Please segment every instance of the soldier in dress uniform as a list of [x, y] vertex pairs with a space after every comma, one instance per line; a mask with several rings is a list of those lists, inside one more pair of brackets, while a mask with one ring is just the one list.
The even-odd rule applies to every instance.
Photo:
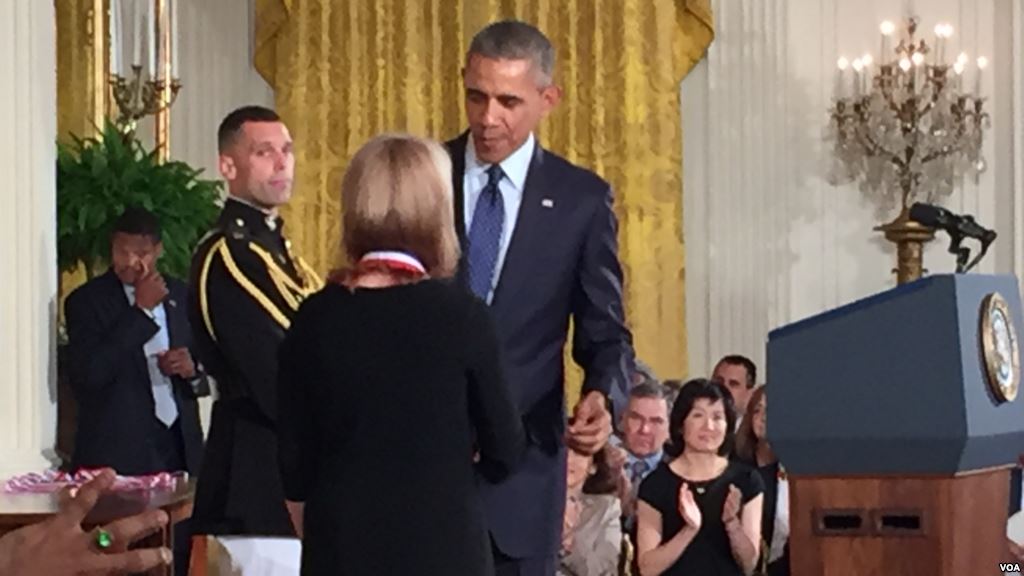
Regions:
[[222, 122], [218, 131], [219, 167], [230, 192], [215, 228], [200, 242], [192, 262], [189, 310], [199, 356], [217, 383], [218, 398], [213, 407], [206, 452], [198, 482], [193, 517], [195, 533], [215, 536], [227, 553], [230, 573], [298, 573], [300, 547], [286, 507], [277, 461], [276, 418], [277, 351], [292, 318], [303, 299], [323, 286], [318, 276], [302, 259], [293, 255], [276, 209], [290, 199], [294, 167], [292, 142], [287, 128], [274, 111], [253, 105], [233, 111]]

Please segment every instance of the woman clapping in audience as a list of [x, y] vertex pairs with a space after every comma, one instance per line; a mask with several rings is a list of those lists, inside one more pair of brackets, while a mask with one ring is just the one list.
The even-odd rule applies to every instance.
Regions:
[[720, 382], [696, 378], [683, 386], [670, 414], [671, 461], [662, 464], [643, 481], [639, 490], [637, 514], [637, 550], [639, 571], [642, 576], [670, 575], [677, 576], [740, 576], [752, 573], [758, 558], [760, 545], [763, 483], [759, 475], [750, 466], [727, 459], [733, 445], [736, 414], [731, 395]]

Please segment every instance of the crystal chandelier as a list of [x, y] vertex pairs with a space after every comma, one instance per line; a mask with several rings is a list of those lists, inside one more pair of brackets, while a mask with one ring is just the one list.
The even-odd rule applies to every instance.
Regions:
[[968, 56], [962, 52], [951, 64], [946, 58], [946, 46], [953, 32], [952, 25], [940, 24], [935, 27], [935, 40], [932, 46], [916, 37], [918, 20], [910, 17], [903, 36], [893, 48], [891, 42], [897, 27], [889, 21], [881, 23], [881, 51], [877, 60], [868, 54], [854, 60], [839, 58], [833, 106], [830, 110], [829, 139], [833, 146], [834, 160], [829, 179], [836, 185], [856, 181], [861, 191], [885, 211], [899, 206], [901, 212], [894, 221], [877, 228], [898, 245], [898, 279], [901, 283], [921, 276], [921, 245], [932, 238], [933, 230], [919, 228], [909, 221], [908, 210], [913, 201], [933, 202], [950, 194], [966, 175], [976, 175], [987, 167], [981, 153], [984, 130], [991, 124], [981, 94], [981, 76], [989, 62], [983, 57], [977, 58], [973, 76], [973, 91], [963, 87], [968, 68]]

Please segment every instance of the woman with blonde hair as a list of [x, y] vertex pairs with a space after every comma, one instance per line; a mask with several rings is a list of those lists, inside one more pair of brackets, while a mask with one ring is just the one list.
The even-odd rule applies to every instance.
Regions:
[[342, 181], [343, 247], [352, 267], [334, 275], [331, 284], [302, 304], [280, 351], [279, 400], [280, 467], [289, 509], [303, 542], [302, 575], [456, 574], [473, 576], [492, 574], [492, 555], [476, 481], [499, 481], [512, 470], [526, 442], [522, 426], [500, 371], [498, 344], [485, 305], [456, 283], [450, 281], [460, 255], [453, 222], [450, 160], [436, 142], [405, 135], [386, 135], [372, 139], [354, 156]]

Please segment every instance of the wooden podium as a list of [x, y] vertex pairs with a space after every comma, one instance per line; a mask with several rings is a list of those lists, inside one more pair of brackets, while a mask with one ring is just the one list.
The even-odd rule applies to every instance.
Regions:
[[790, 478], [790, 551], [792, 576], [953, 576], [1000, 574], [999, 563], [1012, 561], [1006, 543], [1010, 474], [1024, 445], [1024, 398], [1015, 399], [1020, 378], [1018, 329], [1021, 325], [1021, 302], [1015, 277], [947, 275], [922, 279], [774, 331], [769, 335], [768, 358], [770, 385], [769, 438]]
[[832, 478], [812, 477], [790, 477], [791, 519], [790, 550], [792, 576], [886, 576], [999, 574], [996, 563], [1011, 561], [1005, 542], [1009, 478], [1007, 471], [991, 471], [957, 477]]

